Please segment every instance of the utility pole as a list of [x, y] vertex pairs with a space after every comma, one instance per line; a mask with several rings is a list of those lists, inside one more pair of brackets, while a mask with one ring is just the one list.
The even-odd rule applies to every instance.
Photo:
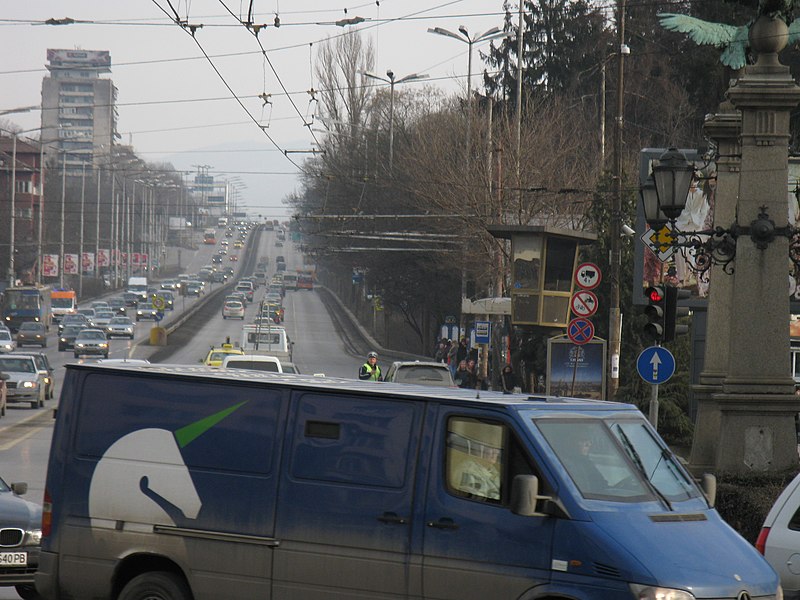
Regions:
[[610, 216], [609, 234], [610, 238], [610, 281], [611, 285], [609, 315], [609, 380], [607, 400], [613, 400], [619, 386], [619, 366], [621, 346], [620, 276], [621, 264], [621, 241], [620, 237], [622, 210], [622, 139], [624, 119], [624, 59], [628, 52], [625, 42], [625, 18], [626, 0], [618, 0], [617, 30], [618, 36], [618, 54], [617, 105], [615, 125], [614, 152], [613, 187]]

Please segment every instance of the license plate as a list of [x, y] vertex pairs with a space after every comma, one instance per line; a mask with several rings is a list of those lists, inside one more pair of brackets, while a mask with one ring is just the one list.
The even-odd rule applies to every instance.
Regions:
[[13, 566], [27, 566], [27, 552], [0, 552], [0, 567]]

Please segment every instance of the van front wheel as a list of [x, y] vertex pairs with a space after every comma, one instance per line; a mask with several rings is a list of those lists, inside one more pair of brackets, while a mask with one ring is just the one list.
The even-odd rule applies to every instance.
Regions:
[[125, 586], [119, 596], [119, 600], [191, 600], [191, 594], [184, 580], [179, 576], [169, 572], [150, 572], [135, 577]]

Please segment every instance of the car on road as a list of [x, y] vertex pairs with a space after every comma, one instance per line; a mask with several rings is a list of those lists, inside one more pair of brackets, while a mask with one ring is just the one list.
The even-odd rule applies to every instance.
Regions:
[[395, 361], [386, 372], [384, 377], [384, 381], [399, 383], [407, 383], [440, 387], [456, 387], [452, 376], [448, 366], [444, 363], [435, 362], [409, 361]]
[[123, 298], [127, 307], [136, 307], [140, 299], [139, 295], [133, 292], [125, 292], [122, 294], [122, 298]]
[[756, 547], [762, 554], [779, 575], [784, 592], [784, 597], [788, 599], [800, 598], [800, 571], [797, 567], [797, 559], [800, 552], [800, 475], [797, 475], [783, 490], [768, 513], [756, 542]]
[[46, 390], [46, 384], [33, 356], [25, 355], [5, 354], [0, 357], [0, 370], [10, 376], [6, 382], [8, 403], [29, 402], [32, 408], [44, 406]]
[[238, 256], [236, 255], [232, 255], [230, 256], [229, 257], [229, 261], [234, 262], [238, 261]]
[[73, 350], [75, 339], [82, 330], [88, 327], [80, 323], [73, 325], [68, 325], [63, 329], [59, 335], [58, 350], [61, 351]]
[[23, 600], [32, 600], [40, 598], [33, 584], [34, 574], [38, 567], [41, 542], [42, 506], [20, 497], [27, 493], [28, 485], [24, 482], [7, 483], [0, 478], [0, 525], [3, 538], [0, 548], [0, 587], [15, 587], [17, 593]]
[[173, 292], [168, 290], [161, 290], [154, 295], [153, 302], [157, 307], [159, 303], [158, 298], [160, 298], [163, 302], [163, 310], [173, 310], [174, 306], [175, 296]]
[[95, 327], [102, 329], [113, 319], [116, 315], [113, 310], [98, 310], [93, 321]]
[[236, 300], [226, 300], [223, 305], [222, 312], [223, 319], [232, 318], [238, 318], [244, 320], [245, 316], [245, 308], [243, 302]]
[[78, 326], [81, 328], [88, 328], [92, 326], [89, 318], [82, 314], [76, 314], [74, 315], [65, 315], [60, 322], [58, 328], [59, 336], [67, 326]]
[[25, 354], [17, 354], [14, 356], [32, 356], [36, 363], [37, 368], [42, 375], [45, 388], [45, 399], [52, 399], [54, 396], [55, 382], [54, 373], [54, 369], [50, 363], [49, 359], [46, 353], [42, 352], [25, 352]]
[[216, 271], [211, 274], [209, 282], [214, 283], [226, 283], [228, 276], [224, 272], [220, 271]]
[[246, 296], [248, 301], [251, 302], [253, 301], [254, 293], [254, 287], [252, 283], [245, 281], [241, 281], [235, 286], [235, 291], [244, 293]]
[[121, 297], [115, 297], [108, 300], [108, 304], [110, 309], [115, 312], [115, 314], [124, 316], [127, 312], [127, 308], [125, 300]]
[[16, 343], [9, 329], [4, 328], [0, 330], [0, 353], [5, 353], [12, 352], [16, 347]]
[[142, 303], [137, 307], [136, 314], [136, 320], [137, 322], [143, 319], [152, 320], [156, 321], [158, 312], [152, 303]]
[[246, 355], [230, 355], [225, 357], [222, 363], [222, 368], [241, 369], [246, 369], [279, 373], [283, 372], [281, 363], [278, 358], [272, 356], [262, 355], [248, 354]]
[[212, 263], [217, 264], [223, 263], [222, 262], [222, 256], [218, 255], [215, 255], [211, 257], [211, 259]]
[[242, 249], [244, 246], [244, 242], [241, 240], [236, 240], [233, 245], [234, 248], [238, 249]]
[[99, 355], [108, 358], [109, 352], [109, 344], [105, 332], [99, 329], [85, 329], [79, 333], [75, 341], [74, 349], [73, 353], [75, 358], [79, 358], [80, 356]]
[[95, 309], [89, 308], [79, 308], [76, 314], [81, 314], [87, 317], [89, 321], [90, 326], [94, 326], [94, 318], [96, 314]]
[[109, 339], [113, 337], [126, 337], [130, 339], [134, 339], [134, 330], [135, 326], [132, 320], [126, 316], [117, 316], [112, 319], [105, 328], [105, 331]]
[[202, 363], [208, 366], [221, 366], [226, 356], [233, 355], [243, 355], [244, 353], [241, 348], [235, 347], [229, 343], [225, 343], [218, 347], [211, 347]]
[[23, 322], [20, 326], [17, 332], [16, 342], [18, 347], [22, 347], [26, 345], [37, 345], [43, 348], [47, 346], [47, 332], [44, 324], [35, 322]]
[[178, 282], [175, 280], [165, 280], [161, 282], [160, 286], [162, 290], [177, 290], [178, 288]]
[[190, 280], [186, 282], [186, 296], [196, 296], [198, 297], [204, 293], [204, 285], [201, 281], [195, 280]]

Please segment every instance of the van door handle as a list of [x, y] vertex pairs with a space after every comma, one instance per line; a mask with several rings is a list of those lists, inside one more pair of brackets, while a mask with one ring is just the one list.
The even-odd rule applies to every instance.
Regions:
[[378, 520], [383, 523], [390, 524], [406, 524], [407, 522], [405, 518], [399, 516], [393, 512], [385, 512], [383, 515], [378, 517]]
[[449, 529], [454, 530], [460, 527], [450, 518], [441, 518], [437, 521], [428, 521], [427, 526], [434, 528], [445, 529]]

